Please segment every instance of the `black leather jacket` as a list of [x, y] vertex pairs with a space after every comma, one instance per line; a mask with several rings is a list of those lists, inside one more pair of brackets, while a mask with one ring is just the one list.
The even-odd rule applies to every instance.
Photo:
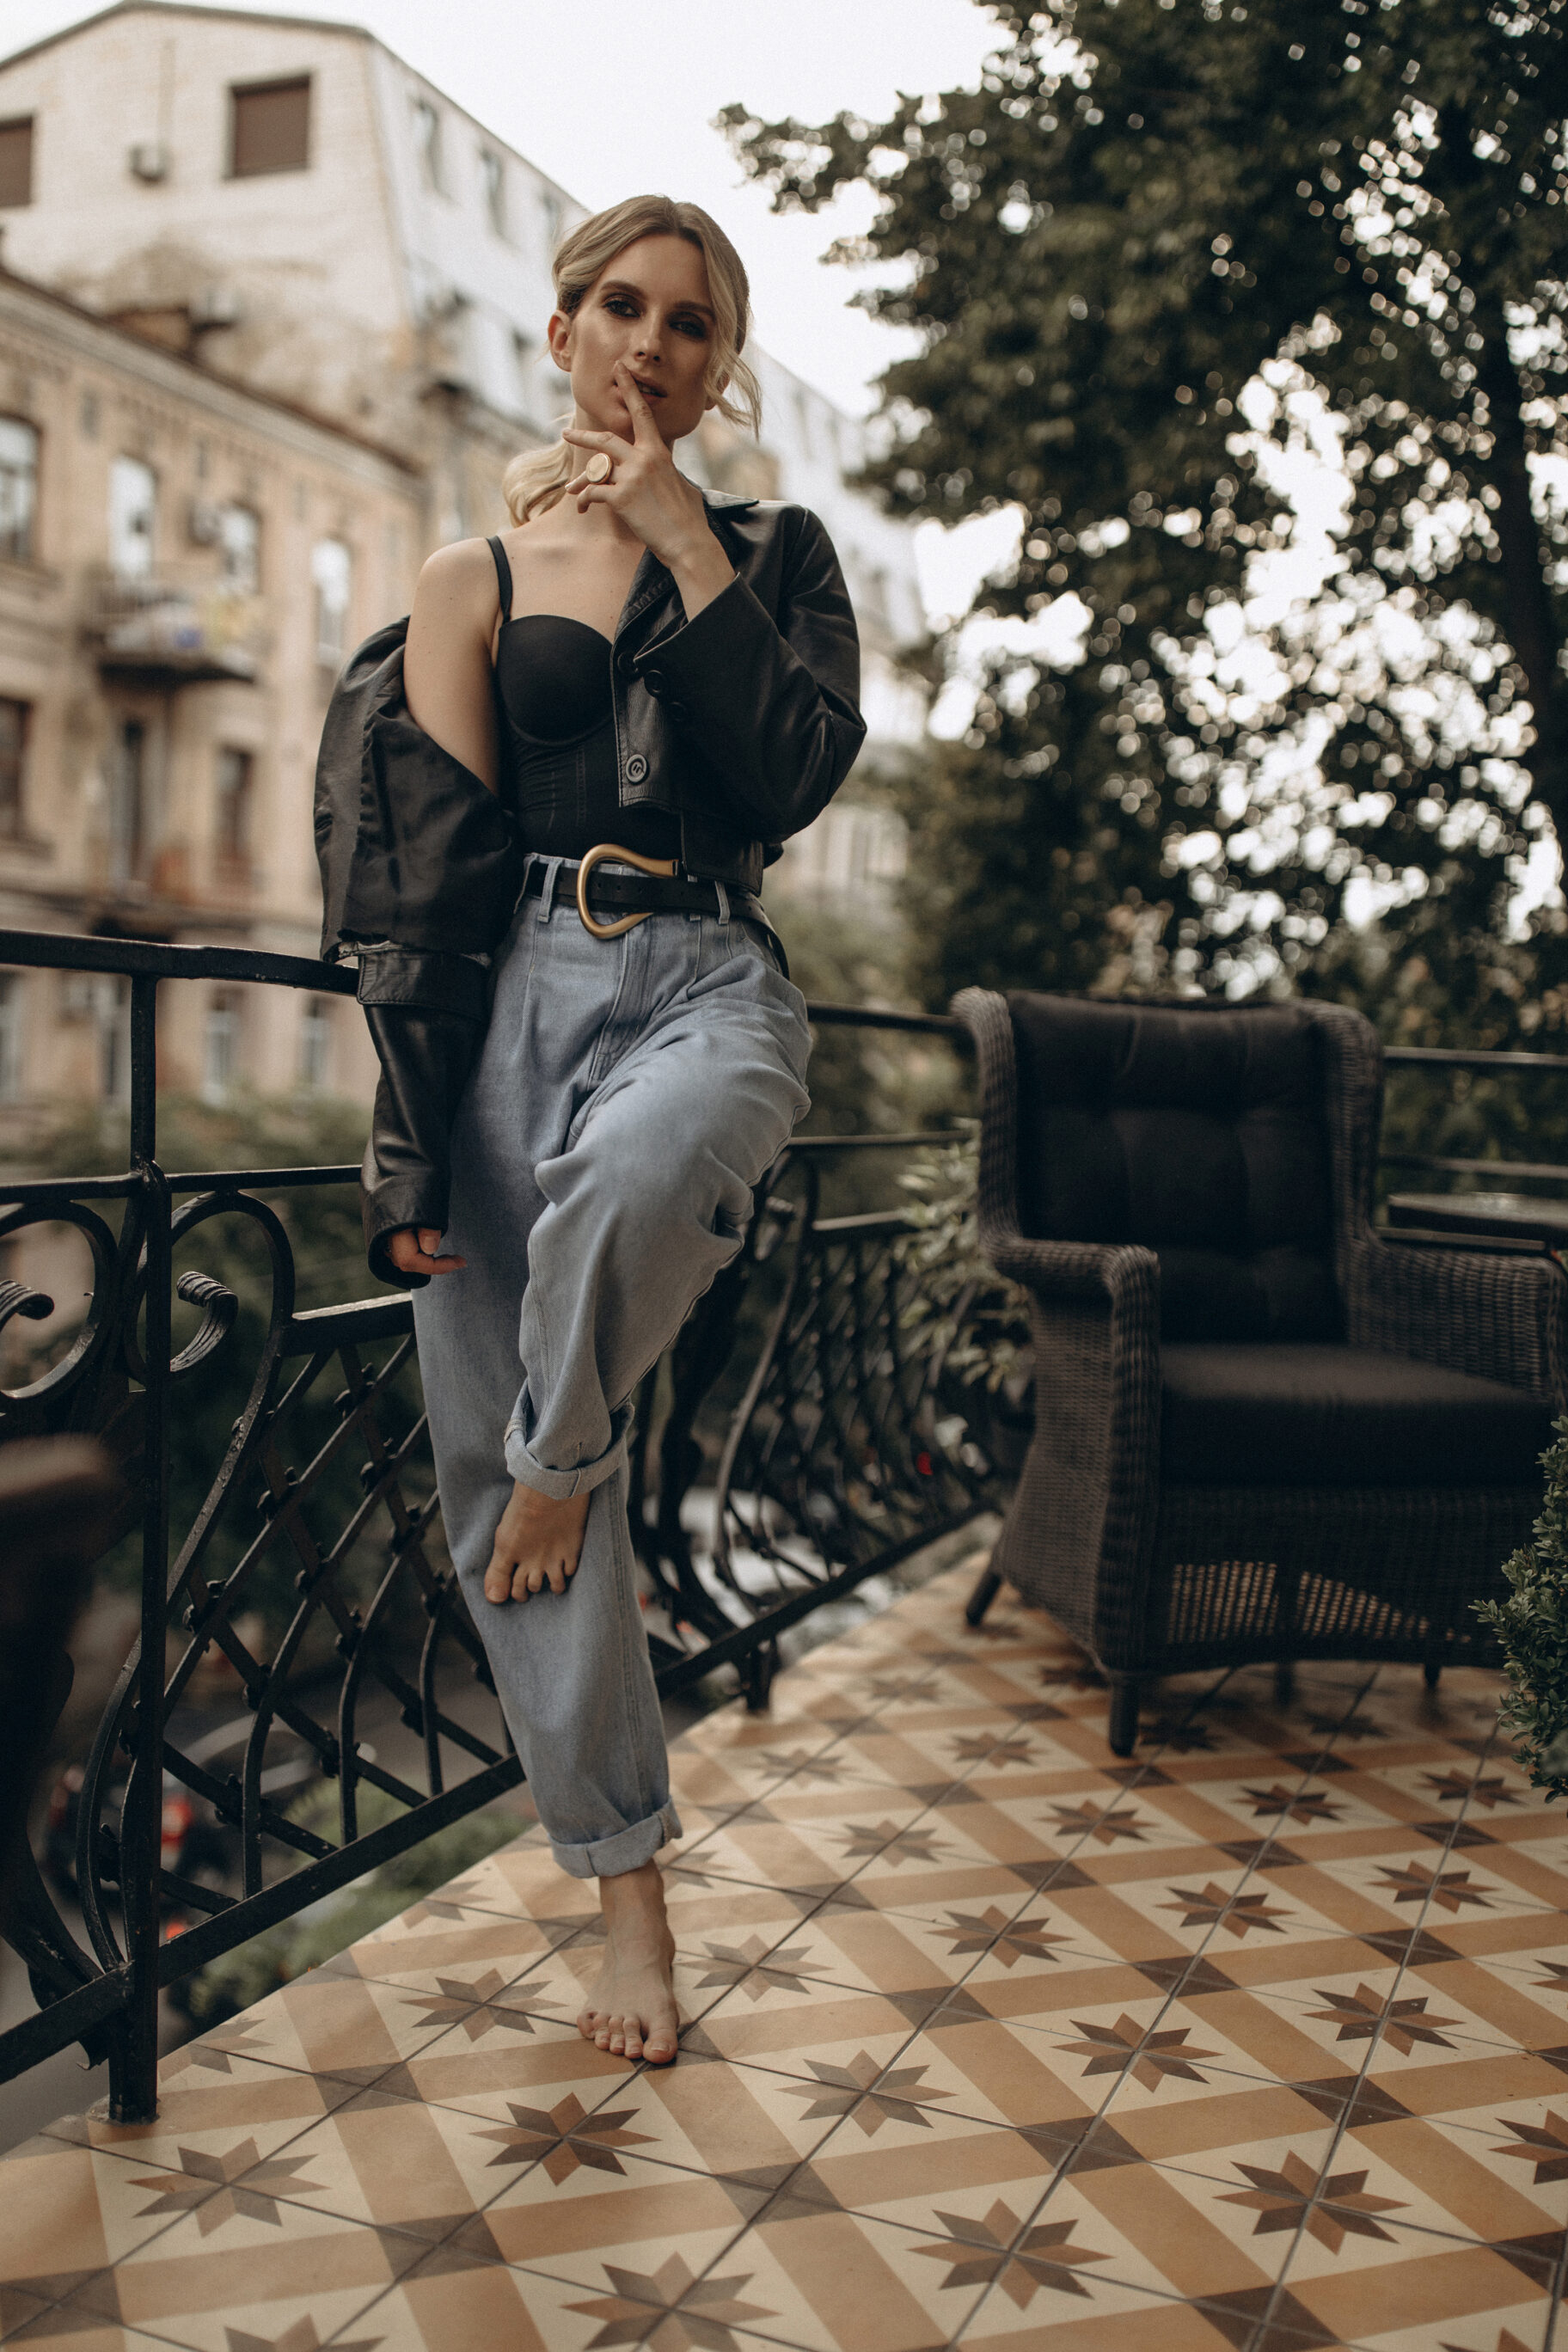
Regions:
[[[361, 957], [360, 995], [383, 1068], [361, 1182], [365, 1234], [373, 1273], [400, 1282], [384, 1252], [395, 1230], [447, 1224], [449, 1127], [483, 1034], [489, 1007], [486, 958], [504, 940], [520, 892], [528, 845], [502, 802], [412, 721], [402, 689], [405, 619], [374, 634], [349, 660], [327, 712], [317, 770], [314, 833], [324, 889], [323, 958]], [[679, 814], [686, 873], [754, 893], [785, 838], [818, 815], [849, 771], [866, 731], [858, 709], [858, 643], [851, 607], [833, 545], [817, 518], [802, 508], [703, 491], [710, 524], [732, 562], [737, 578], [689, 623], [669, 572], [644, 554], [616, 631], [612, 669], [622, 806], [653, 803]]]

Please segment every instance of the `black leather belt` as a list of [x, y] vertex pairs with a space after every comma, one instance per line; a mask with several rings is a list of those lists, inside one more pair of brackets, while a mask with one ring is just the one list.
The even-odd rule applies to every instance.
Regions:
[[[593, 906], [620, 911], [690, 913], [718, 915], [722, 911], [719, 885], [710, 879], [609, 873], [598, 866], [591, 876], [589, 888]], [[528, 868], [521, 895], [524, 899], [542, 896], [549, 880], [552, 905], [569, 904], [575, 909], [578, 866], [576, 861], [555, 863], [533, 862]], [[761, 902], [752, 894], [726, 886], [724, 895], [730, 916], [765, 923]]]

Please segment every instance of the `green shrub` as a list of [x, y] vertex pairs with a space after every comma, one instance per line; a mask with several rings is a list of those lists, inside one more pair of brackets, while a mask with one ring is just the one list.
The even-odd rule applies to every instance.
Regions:
[[918, 1281], [918, 1293], [903, 1313], [903, 1328], [918, 1339], [919, 1353], [943, 1356], [944, 1366], [969, 1386], [981, 1381], [992, 1394], [1005, 1389], [1015, 1403], [1021, 1400], [1032, 1373], [1027, 1294], [1016, 1284], [999, 1275], [982, 1253], [978, 1237], [977, 1203], [979, 1156], [978, 1122], [965, 1118], [960, 1141], [922, 1148], [897, 1182], [910, 1196], [906, 1211], [914, 1232], [900, 1247], [904, 1264]]
[[1547, 1479], [1545, 1499], [1531, 1544], [1516, 1552], [1502, 1567], [1511, 1592], [1504, 1601], [1476, 1603], [1476, 1613], [1500, 1640], [1511, 1688], [1499, 1713], [1502, 1724], [1520, 1736], [1520, 1756], [1533, 1783], [1554, 1796], [1568, 1794], [1568, 1418], [1555, 1422], [1556, 1441], [1542, 1458]]

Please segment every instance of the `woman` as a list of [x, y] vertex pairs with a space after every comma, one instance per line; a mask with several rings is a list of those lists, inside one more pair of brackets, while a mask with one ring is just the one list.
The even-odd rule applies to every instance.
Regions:
[[[327, 879], [328, 952], [354, 952], [384, 1072], [363, 1187], [372, 1264], [419, 1286], [415, 1320], [448, 1541], [541, 1814], [563, 1867], [599, 1879], [607, 1940], [602, 1976], [578, 2026], [604, 2050], [666, 2063], [677, 2054], [672, 1954], [656, 1852], [679, 1831], [637, 1597], [625, 1496], [628, 1401], [695, 1301], [740, 1248], [755, 1187], [805, 1108], [806, 1021], [756, 895], [764, 864], [842, 782], [862, 740], [856, 629], [835, 553], [819, 522], [801, 509], [699, 490], [670, 455], [710, 407], [755, 428], [760, 395], [742, 356], [749, 322], [747, 278], [727, 237], [697, 206], [634, 198], [579, 226], [558, 252], [549, 351], [572, 384], [574, 416], [556, 449], [515, 460], [504, 485], [513, 528], [438, 551], [423, 567], [407, 630], [382, 633], [351, 664], [324, 740], [317, 827]], [[482, 1045], [483, 961], [496, 950]]]

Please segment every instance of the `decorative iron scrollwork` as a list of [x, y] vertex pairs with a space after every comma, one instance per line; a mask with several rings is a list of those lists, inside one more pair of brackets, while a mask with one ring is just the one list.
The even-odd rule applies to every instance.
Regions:
[[[111, 2112], [125, 2121], [153, 2113], [153, 1991], [513, 1786], [522, 1778], [479, 1639], [445, 1554], [406, 1293], [300, 1312], [289, 1235], [268, 1192], [306, 1182], [353, 1184], [353, 1167], [167, 1180], [154, 1158], [153, 992], [162, 980], [223, 977], [346, 992], [353, 981], [312, 963], [237, 951], [0, 933], [0, 961], [75, 964], [132, 975], [132, 1166], [122, 1177], [13, 1185], [0, 1206], [0, 1241], [46, 1222], [76, 1229], [92, 1258], [92, 1284], [58, 1361], [0, 1398], [0, 1439], [73, 1430], [99, 1435], [124, 1473], [126, 1502], [113, 1541], [142, 1525], [141, 1642], [132, 1648], [95, 1729], [78, 1799], [74, 1874], [86, 1949], [34, 1871], [10, 1931], [32, 1972], [40, 2014], [0, 2038], [0, 2080], [77, 2038], [111, 2062]], [[901, 1215], [822, 1219], [812, 1146], [801, 1145], [763, 1182], [745, 1244], [643, 1387], [633, 1455], [633, 1535], [669, 1629], [652, 1644], [660, 1686], [673, 1691], [725, 1662], [737, 1664], [752, 1704], [764, 1702], [783, 1627], [980, 1508], [986, 1486], [942, 1443], [941, 1367], [911, 1357], [902, 1339]], [[204, 1494], [171, 1542], [166, 1510], [169, 1414], [195, 1408], [222, 1379], [246, 1392]], [[160, 1857], [156, 1825], [165, 1790], [189, 1792], [237, 1842], [235, 1884], [216, 1886]], [[172, 1265], [217, 1219], [240, 1221], [266, 1262], [259, 1308], [212, 1275]], [[698, 1421], [766, 1291], [775, 1302], [714, 1475]], [[234, 1725], [193, 1732], [193, 1690], [217, 1660], [231, 1680]], [[362, 1728], [372, 1695], [416, 1741], [417, 1768], [380, 1756]], [[336, 1786], [336, 1842], [288, 1801], [283, 1771]], [[15, 1279], [0, 1286], [0, 1324], [51, 1316], [52, 1300]], [[176, 1349], [168, 1323], [174, 1300], [199, 1312], [195, 1331]], [[688, 1504], [712, 1482], [711, 1533], [694, 1538]], [[186, 1922], [176, 1942], [158, 1945], [160, 1914]], [[483, 1728], [460, 1693], [479, 1691]]]

